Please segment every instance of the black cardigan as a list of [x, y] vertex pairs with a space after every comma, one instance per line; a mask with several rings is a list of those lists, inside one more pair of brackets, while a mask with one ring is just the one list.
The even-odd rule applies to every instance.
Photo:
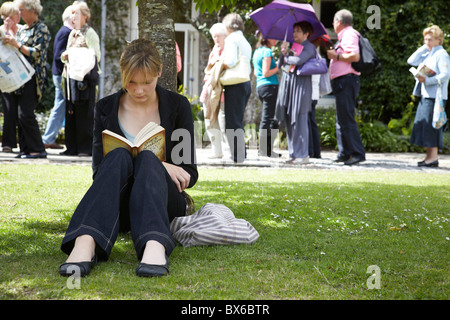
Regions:
[[[190, 159], [177, 165], [183, 168], [186, 172], [190, 174], [190, 182], [188, 187], [192, 187], [196, 183], [198, 176], [195, 153], [193, 129], [193, 121], [190, 104], [186, 97], [165, 89], [157, 85], [156, 90], [159, 100], [159, 112], [161, 121], [160, 125], [165, 128], [166, 142], [166, 162], [173, 164], [172, 155], [172, 149], [181, 142], [183, 147], [190, 146]], [[118, 118], [118, 114], [120, 99], [124, 91], [122, 89], [117, 92], [98, 101], [95, 108], [94, 133], [93, 142], [92, 165], [94, 178], [103, 157], [102, 131], [107, 129], [125, 137], [125, 135], [120, 128]], [[190, 136], [190, 141], [183, 141], [182, 137], [174, 141], [171, 139], [173, 131], [181, 128], [187, 130]], [[183, 160], [186, 155], [181, 154]], [[176, 152], [180, 152], [177, 148]]]

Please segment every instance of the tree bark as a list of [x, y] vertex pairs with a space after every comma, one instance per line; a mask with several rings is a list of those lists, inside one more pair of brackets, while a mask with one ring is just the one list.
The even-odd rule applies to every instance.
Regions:
[[163, 66], [162, 75], [158, 82], [162, 87], [175, 92], [177, 91], [177, 75], [176, 58], [175, 33], [173, 16], [174, 10], [174, 0], [138, 0], [138, 12], [139, 20], [138, 25], [139, 33], [139, 37], [151, 40], [157, 47], [161, 55]]

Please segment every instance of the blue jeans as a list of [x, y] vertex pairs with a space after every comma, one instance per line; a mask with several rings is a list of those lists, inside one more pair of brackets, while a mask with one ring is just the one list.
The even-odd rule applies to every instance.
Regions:
[[260, 139], [259, 144], [259, 154], [264, 155], [271, 156], [272, 152], [273, 141], [276, 137], [276, 129], [278, 129], [278, 121], [275, 120], [275, 109], [277, 98], [278, 93], [279, 85], [263, 85], [258, 87], [257, 88], [257, 97], [261, 100], [262, 104], [262, 113], [259, 128]]
[[61, 84], [62, 77], [59, 75], [53, 75], [53, 81], [55, 88], [55, 94], [54, 105], [50, 115], [48, 121], [45, 132], [42, 138], [44, 144], [50, 144], [55, 142], [58, 133], [60, 129], [63, 125], [65, 117], [65, 100], [64, 93], [62, 89]]

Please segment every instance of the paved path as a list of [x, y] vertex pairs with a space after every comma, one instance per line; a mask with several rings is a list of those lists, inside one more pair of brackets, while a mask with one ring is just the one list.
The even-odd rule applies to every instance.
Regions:
[[[231, 160], [221, 159], [211, 159], [207, 158], [211, 155], [211, 150], [208, 148], [204, 149], [197, 149], [197, 162], [200, 167], [219, 167], [238, 168], [242, 167], [265, 168], [278, 168], [289, 169], [312, 170], [324, 169], [333, 170], [347, 170], [351, 171], [366, 170], [372, 171], [381, 170], [401, 170], [415, 172], [429, 172], [445, 174], [450, 174], [450, 155], [439, 155], [439, 168], [418, 168], [417, 162], [423, 160], [425, 154], [413, 153], [368, 153], [366, 156], [366, 161], [354, 166], [346, 166], [341, 163], [334, 163], [333, 160], [337, 157], [337, 152], [331, 151], [322, 151], [322, 159], [310, 159], [310, 163], [305, 165], [293, 165], [284, 163], [288, 158], [287, 150], [275, 150], [283, 155], [281, 158], [258, 157], [256, 149], [248, 149], [247, 159], [241, 164], [235, 164]], [[18, 149], [13, 153], [6, 153], [0, 152], [0, 163], [33, 164], [64, 164], [91, 165], [91, 157], [66, 156], [58, 155], [62, 150], [47, 149], [48, 155], [47, 159], [36, 159], [32, 160], [20, 159], [16, 159]]]

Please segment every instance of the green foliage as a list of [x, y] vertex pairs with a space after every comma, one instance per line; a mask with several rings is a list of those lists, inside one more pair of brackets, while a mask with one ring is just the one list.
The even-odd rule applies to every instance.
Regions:
[[[336, 5], [341, 9], [345, 8], [351, 11], [354, 17], [354, 28], [358, 30], [370, 40], [383, 65], [383, 71], [374, 75], [361, 77], [361, 89], [359, 97], [362, 101], [363, 106], [372, 119], [388, 122], [393, 118], [402, 118], [403, 112], [409, 101], [414, 84], [414, 79], [408, 70], [410, 66], [406, 63], [408, 58], [423, 42], [422, 29], [436, 23], [444, 32], [447, 43], [450, 38], [450, 27], [447, 2], [436, 0], [430, 1], [414, 0], [410, 1], [396, 0], [365, 0], [361, 1], [339, 0]], [[372, 14], [366, 12], [368, 5], [377, 5], [381, 12], [381, 29], [367, 29], [366, 22]]]
[[[414, 120], [414, 115], [405, 116], [405, 119], [390, 122], [389, 126], [379, 120], [363, 121], [360, 111], [357, 113], [356, 119], [364, 146], [367, 152], [423, 152], [422, 148], [410, 144], [409, 139], [411, 127], [410, 119]], [[330, 148], [335, 149], [337, 145], [336, 134], [336, 130], [335, 109], [316, 109], [316, 120], [319, 130], [322, 148]], [[411, 113], [414, 107], [413, 101], [408, 105]]]
[[[203, 13], [207, 11], [211, 13], [213, 12], [217, 12], [221, 10], [223, 6], [228, 7], [234, 7], [238, 4], [239, 0], [223, 0], [219, 1], [215, 0], [195, 0], [192, 2], [196, 3], [196, 9], [201, 10], [199, 11]], [[249, 0], [251, 3], [262, 2], [262, 0]]]

